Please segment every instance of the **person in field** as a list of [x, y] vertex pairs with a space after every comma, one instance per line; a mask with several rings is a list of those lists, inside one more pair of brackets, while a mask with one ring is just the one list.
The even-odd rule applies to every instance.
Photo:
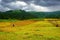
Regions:
[[59, 27], [58, 23], [57, 25], [56, 23], [56, 27]]
[[14, 23], [13, 26], [14, 27], [15, 27]]

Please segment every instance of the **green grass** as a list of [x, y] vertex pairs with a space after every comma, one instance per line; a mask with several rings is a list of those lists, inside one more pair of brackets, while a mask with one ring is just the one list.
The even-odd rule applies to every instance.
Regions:
[[[60, 40], [60, 30], [59, 32], [60, 28], [60, 27], [56, 27], [52, 24], [47, 21], [38, 21], [36, 22], [28, 25], [22, 26], [12, 27], [8, 27], [0, 28], [0, 40]], [[1, 31], [1, 29], [2, 29], [2, 30]]]
[[[34, 29], [27, 27], [29, 28], [24, 28], [21, 30], [14, 32], [0, 32], [0, 40], [60, 40], [60, 34], [59, 36], [60, 30], [59, 32], [60, 29], [55, 27], [47, 27], [35, 28]], [[20, 29], [19, 27], [18, 29]]]

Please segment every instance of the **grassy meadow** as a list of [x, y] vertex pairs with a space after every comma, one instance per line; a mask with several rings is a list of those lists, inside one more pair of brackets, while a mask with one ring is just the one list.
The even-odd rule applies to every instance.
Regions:
[[60, 24], [59, 26], [60, 22], [60, 19], [47, 19], [41, 20], [37, 20], [33, 19], [35, 20], [32, 19], [30, 20], [0, 20], [0, 40], [60, 40]]

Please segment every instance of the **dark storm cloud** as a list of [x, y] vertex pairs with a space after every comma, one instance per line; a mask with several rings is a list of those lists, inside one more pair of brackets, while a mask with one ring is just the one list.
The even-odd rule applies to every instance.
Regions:
[[[60, 0], [0, 0], [0, 11], [4, 10], [2, 11], [11, 10], [19, 9], [30, 10], [45, 10], [45, 9], [49, 11], [52, 10], [52, 11], [57, 10], [59, 10], [60, 8]], [[57, 9], [55, 8], [58, 7]], [[37, 7], [38, 7], [38, 8], [37, 9]]]
[[20, 0], [28, 3], [32, 3], [30, 2], [34, 1], [34, 4], [38, 5], [47, 6], [59, 5], [60, 5], [60, 0]]
[[7, 3], [16, 1], [18, 0], [3, 0], [1, 1]]
[[[4, 4], [7, 3], [18, 1], [23, 1], [29, 4], [32, 3], [36, 4], [37, 5], [48, 6], [59, 5], [60, 5], [60, 0], [2, 0], [2, 1]], [[34, 2], [33, 3], [33, 1], [34, 1]]]
[[12, 9], [10, 10], [21, 9], [26, 6], [26, 3], [24, 2], [19, 1], [15, 0], [9, 0], [11, 1], [7, 0], [2, 0], [0, 3], [0, 11], [6, 11]]

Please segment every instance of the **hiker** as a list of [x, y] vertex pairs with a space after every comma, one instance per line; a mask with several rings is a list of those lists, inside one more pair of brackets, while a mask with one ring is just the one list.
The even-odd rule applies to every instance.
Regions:
[[59, 27], [58, 23], [57, 25], [56, 23], [56, 27]]
[[13, 23], [13, 28], [15, 26]]

